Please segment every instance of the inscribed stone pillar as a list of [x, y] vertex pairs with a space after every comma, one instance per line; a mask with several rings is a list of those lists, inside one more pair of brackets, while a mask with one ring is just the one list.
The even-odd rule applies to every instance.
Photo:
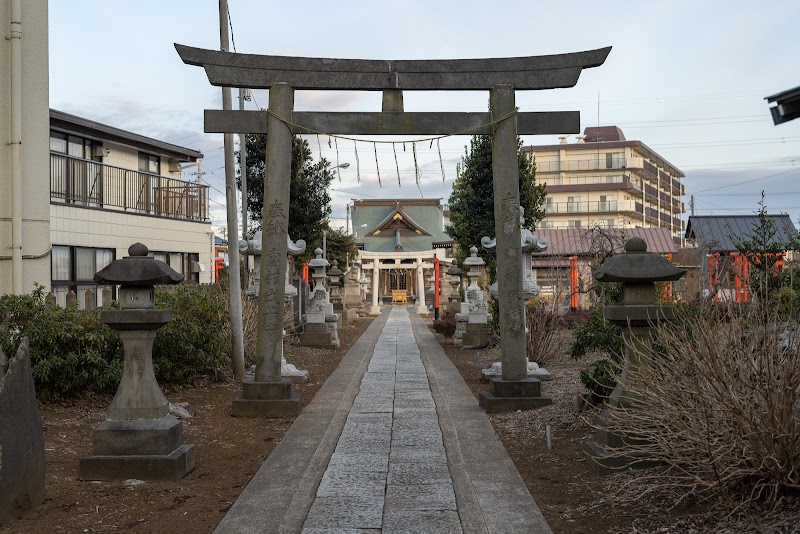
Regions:
[[492, 148], [492, 160], [495, 224], [497, 244], [497, 277], [499, 289], [502, 378], [507, 381], [525, 380], [527, 376], [523, 314], [521, 255], [521, 242], [519, 220], [519, 171], [517, 155], [517, 119], [515, 113], [515, 94], [512, 85], [497, 84], [490, 91], [490, 109], [493, 122], [501, 120], [494, 125]]
[[423, 263], [421, 258], [417, 258], [416, 272], [417, 278], [417, 312], [422, 315], [426, 315], [428, 311], [426, 306], [425, 299], [424, 272], [423, 274]]
[[289, 188], [291, 171], [292, 133], [287, 125], [276, 117], [290, 118], [293, 108], [293, 88], [284, 83], [276, 83], [269, 90], [269, 113], [267, 117], [269, 134], [266, 145], [266, 166], [262, 220], [262, 249], [260, 275], [259, 312], [256, 352], [255, 381], [274, 381], [280, 379], [281, 373], [282, 340], [287, 247], [289, 200]]

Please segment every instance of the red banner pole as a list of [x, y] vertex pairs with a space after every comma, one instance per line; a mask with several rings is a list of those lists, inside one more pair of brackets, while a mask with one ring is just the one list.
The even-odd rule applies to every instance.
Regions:
[[437, 320], [439, 319], [440, 298], [440, 263], [438, 257], [434, 257], [434, 275], [435, 279], [434, 284], [434, 319]]

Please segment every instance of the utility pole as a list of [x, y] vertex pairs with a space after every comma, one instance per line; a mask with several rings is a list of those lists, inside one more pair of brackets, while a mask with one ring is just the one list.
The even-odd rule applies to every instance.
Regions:
[[691, 215], [694, 216], [695, 214], [695, 206], [694, 195], [691, 195], [690, 200], [690, 205]]
[[[235, 380], [244, 381], [244, 358], [241, 283], [239, 253], [236, 230], [238, 226], [234, 161], [234, 143], [232, 134], [226, 133], [224, 137], [224, 151], [226, 186], [226, 203], [228, 236], [229, 272], [229, 293], [231, 324], [233, 335], [232, 351], [231, 356]], [[228, 12], [227, 0], [219, 0], [220, 49], [226, 53], [229, 49]], [[223, 110], [232, 110], [232, 97], [230, 87], [222, 87], [222, 104]]]

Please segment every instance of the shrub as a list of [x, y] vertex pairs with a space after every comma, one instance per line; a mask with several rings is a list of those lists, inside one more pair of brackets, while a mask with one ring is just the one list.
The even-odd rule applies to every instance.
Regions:
[[584, 386], [596, 397], [605, 398], [609, 396], [616, 385], [618, 375], [621, 369], [620, 363], [624, 349], [624, 343], [620, 328], [603, 319], [601, 310], [595, 310], [590, 313], [587, 321], [583, 324], [574, 329], [574, 340], [570, 348], [570, 354], [576, 360], [591, 352], [600, 352], [605, 354], [595, 359], [588, 369], [580, 371], [580, 379]]
[[565, 338], [561, 326], [561, 322], [558, 316], [552, 312], [544, 301], [536, 299], [528, 304], [526, 312], [526, 351], [528, 359], [541, 365], [554, 355], [562, 352], [565, 348]]
[[[45, 302], [41, 288], [29, 296], [3, 295], [0, 299], [0, 322], [3, 326], [0, 338], [0, 346], [5, 354], [15, 354], [22, 337], [27, 337], [30, 343], [32, 370], [37, 392], [41, 397], [52, 399], [81, 397], [90, 394], [112, 394], [118, 386], [124, 365], [123, 351], [118, 334], [100, 320], [100, 310], [78, 310], [75, 306], [64, 308]], [[230, 337], [223, 290], [212, 286], [208, 292], [186, 284], [170, 291], [156, 290], [157, 307], [173, 309], [173, 320], [159, 330], [154, 344], [153, 361], [157, 379], [160, 384], [187, 384], [202, 376], [215, 377], [226, 363]]]
[[450, 338], [454, 335], [456, 327], [455, 311], [449, 311], [441, 315], [439, 320], [433, 320], [433, 326], [434, 330], [445, 337]]
[[796, 498], [800, 488], [800, 324], [781, 325], [760, 306], [733, 309], [726, 318], [714, 313], [698, 313], [687, 316], [680, 324], [664, 324], [658, 327], [659, 347], [644, 345], [637, 347], [637, 356], [643, 363], [623, 382], [635, 401], [630, 408], [612, 408], [613, 432], [629, 439], [619, 453], [627, 459], [643, 455], [663, 463], [668, 467], [642, 479], [649, 484], [648, 492], [658, 492], [669, 487], [675, 489], [676, 504], [688, 496], [725, 495], [735, 508], [750, 504], [777, 505], [786, 497]]
[[220, 285], [202, 286], [180, 285], [169, 289], [159, 289], [156, 293], [156, 308], [173, 310], [173, 319], [158, 331], [153, 350], [153, 361], [156, 377], [160, 384], [190, 384], [200, 377], [216, 378], [224, 367], [228, 367], [228, 354], [231, 342], [231, 333], [229, 317], [227, 313], [227, 293]]
[[0, 321], [5, 327], [0, 345], [6, 354], [15, 354], [22, 337], [28, 337], [30, 345], [32, 372], [38, 394], [44, 398], [79, 397], [89, 393], [113, 393], [121, 377], [123, 364], [121, 344], [116, 333], [100, 321], [99, 311], [82, 311], [73, 306], [65, 309], [45, 302], [40, 292], [30, 296], [3, 295], [0, 299]]

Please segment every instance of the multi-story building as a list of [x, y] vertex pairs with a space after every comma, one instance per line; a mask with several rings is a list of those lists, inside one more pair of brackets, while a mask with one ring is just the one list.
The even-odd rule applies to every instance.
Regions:
[[51, 285], [59, 303], [64, 303], [68, 290], [76, 291], [80, 305], [87, 289], [95, 289], [94, 274], [115, 259], [126, 256], [128, 247], [137, 240], [148, 246], [153, 257], [165, 262], [184, 275], [187, 282], [211, 282], [211, 230], [208, 212], [208, 186], [182, 180], [183, 169], [197, 166], [203, 155], [199, 152], [58, 111], [50, 110], [50, 195]]
[[684, 174], [641, 141], [628, 140], [617, 126], [587, 127], [576, 143], [568, 143], [564, 137], [561, 144], [524, 147], [535, 160], [537, 181], [547, 185], [546, 218], [540, 223], [539, 228], [667, 228], [676, 243], [680, 243], [686, 226], [682, 218], [686, 205], [680, 200], [685, 191], [681, 180]]

